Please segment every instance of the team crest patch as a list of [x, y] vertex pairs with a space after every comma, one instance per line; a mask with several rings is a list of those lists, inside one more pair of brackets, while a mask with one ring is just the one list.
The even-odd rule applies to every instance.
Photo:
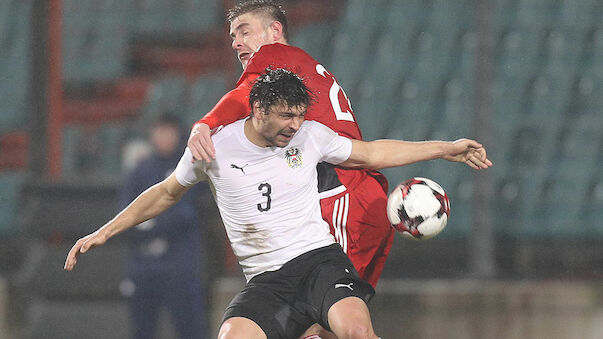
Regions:
[[295, 147], [294, 147], [287, 149], [285, 152], [285, 157], [289, 167], [294, 169], [302, 166], [303, 162], [302, 154], [300, 150]]

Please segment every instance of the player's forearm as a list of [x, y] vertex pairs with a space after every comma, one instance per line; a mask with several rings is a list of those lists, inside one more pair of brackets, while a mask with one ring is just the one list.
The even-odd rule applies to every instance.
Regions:
[[184, 193], [184, 191], [176, 193], [170, 193], [164, 181], [151, 187], [142, 193], [114, 218], [103, 226], [99, 231], [108, 239], [141, 223], [157, 216], [178, 202]]
[[379, 169], [403, 166], [423, 161], [439, 159], [444, 156], [446, 147], [450, 143], [442, 141], [433, 141], [413, 142], [394, 140], [384, 140], [386, 139], [367, 142], [353, 141], [353, 147], [352, 154], [348, 160], [342, 165], [348, 167], [360, 167], [378, 170]]

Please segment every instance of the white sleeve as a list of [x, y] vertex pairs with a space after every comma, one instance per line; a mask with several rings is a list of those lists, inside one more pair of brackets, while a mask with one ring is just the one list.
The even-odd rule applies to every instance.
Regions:
[[199, 182], [205, 179], [206, 177], [203, 167], [204, 163], [203, 161], [198, 161], [192, 162], [193, 157], [191, 152], [189, 148], [187, 147], [176, 168], [174, 172], [177, 180], [182, 186], [188, 187], [194, 185]]
[[352, 141], [348, 138], [339, 135], [328, 127], [322, 124], [315, 122], [312, 127], [311, 136], [315, 144], [322, 156], [320, 160], [337, 165], [347, 160], [351, 154], [352, 148]]

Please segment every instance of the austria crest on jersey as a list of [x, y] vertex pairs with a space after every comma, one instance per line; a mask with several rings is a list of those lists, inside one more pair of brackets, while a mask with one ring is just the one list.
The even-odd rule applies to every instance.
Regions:
[[295, 169], [301, 167], [303, 163], [303, 160], [301, 150], [300, 151], [298, 147], [294, 147], [287, 149], [285, 152], [285, 157], [289, 167], [293, 169]]

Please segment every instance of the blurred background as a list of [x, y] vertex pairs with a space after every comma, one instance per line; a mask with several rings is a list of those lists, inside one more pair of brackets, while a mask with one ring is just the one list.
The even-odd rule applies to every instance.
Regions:
[[[302, 47], [332, 72], [346, 91], [366, 139], [391, 138], [410, 140], [476, 138], [485, 145], [495, 167], [478, 173], [463, 166], [438, 160], [385, 171], [392, 187], [412, 175], [432, 178], [443, 186], [450, 198], [452, 211], [446, 230], [435, 239], [417, 243], [397, 236], [371, 308], [376, 331], [385, 338], [603, 338], [603, 20], [603, 2], [596, 0], [283, 0], [291, 28], [291, 44]], [[62, 272], [64, 258], [75, 240], [98, 228], [118, 211], [118, 192], [144, 148], [148, 128], [154, 119], [167, 112], [178, 116], [186, 130], [234, 86], [241, 69], [231, 48], [224, 12], [235, 3], [231, 0], [0, 0], [0, 338], [130, 338], [132, 330], [128, 312], [127, 241], [119, 237], [82, 259], [74, 273]], [[243, 276], [231, 254], [212, 198], [204, 197], [200, 213], [203, 288], [209, 334], [213, 338], [224, 307], [243, 284]], [[165, 311], [159, 319], [157, 338], [177, 338], [176, 329]]]

